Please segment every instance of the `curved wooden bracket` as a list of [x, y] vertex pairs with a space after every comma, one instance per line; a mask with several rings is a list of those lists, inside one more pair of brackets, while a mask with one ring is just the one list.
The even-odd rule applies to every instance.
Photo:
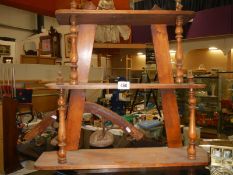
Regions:
[[102, 106], [95, 103], [90, 102], [86, 102], [85, 105], [84, 112], [93, 113], [91, 114], [99, 115], [105, 119], [105, 120], [113, 122], [113, 123], [118, 125], [123, 130], [127, 133], [129, 134], [137, 140], [139, 140], [143, 138], [143, 134], [136, 128], [132, 125], [126, 121], [120, 116], [116, 113]]

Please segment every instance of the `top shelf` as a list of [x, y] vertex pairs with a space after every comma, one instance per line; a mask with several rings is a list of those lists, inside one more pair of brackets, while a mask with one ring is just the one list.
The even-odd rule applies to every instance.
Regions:
[[70, 25], [70, 16], [75, 14], [76, 18], [76, 24], [87, 24], [110, 25], [122, 25], [126, 24], [139, 25], [162, 24], [175, 25], [176, 19], [179, 16], [183, 16], [184, 23], [186, 23], [195, 16], [195, 12], [191, 11], [186, 11], [164, 10], [92, 10], [64, 9], [60, 9], [62, 10], [57, 10], [55, 13], [58, 21], [60, 25]]

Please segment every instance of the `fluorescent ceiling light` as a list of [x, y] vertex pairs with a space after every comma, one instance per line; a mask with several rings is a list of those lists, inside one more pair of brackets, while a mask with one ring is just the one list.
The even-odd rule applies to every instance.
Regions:
[[209, 49], [210, 51], [217, 50], [219, 49], [215, 47], [209, 47]]
[[176, 51], [174, 50], [169, 50], [169, 53], [176, 53]]
[[138, 52], [137, 55], [143, 55], [143, 53], [142, 52]]

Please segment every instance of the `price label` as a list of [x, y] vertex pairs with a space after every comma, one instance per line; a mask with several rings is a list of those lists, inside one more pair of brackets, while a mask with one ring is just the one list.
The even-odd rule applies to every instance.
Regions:
[[130, 82], [126, 81], [118, 81], [118, 89], [122, 90], [126, 90], [130, 89]]

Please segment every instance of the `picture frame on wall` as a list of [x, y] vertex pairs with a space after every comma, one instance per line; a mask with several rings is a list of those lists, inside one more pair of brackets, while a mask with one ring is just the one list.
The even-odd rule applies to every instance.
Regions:
[[47, 55], [52, 54], [52, 45], [51, 36], [47, 35], [49, 36], [41, 36], [40, 39], [40, 54], [43, 55]]
[[11, 54], [11, 50], [10, 45], [6, 45], [0, 44], [0, 55], [10, 55]]
[[65, 57], [68, 58], [70, 57], [71, 47], [71, 42], [70, 33], [64, 35], [65, 50]]

